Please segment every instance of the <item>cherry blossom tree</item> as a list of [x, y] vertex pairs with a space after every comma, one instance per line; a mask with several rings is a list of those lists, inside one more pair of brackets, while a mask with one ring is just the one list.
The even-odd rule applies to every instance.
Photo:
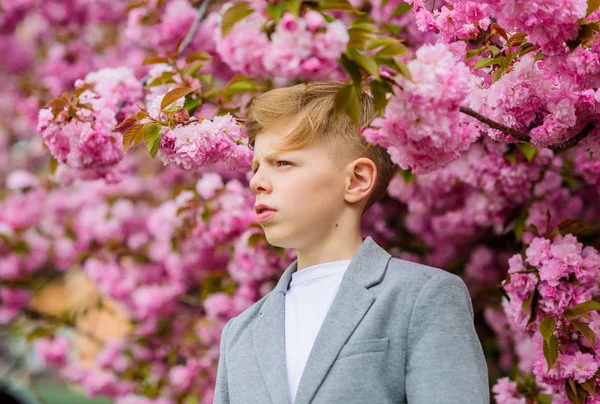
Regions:
[[592, 0], [471, 1], [373, 0], [240, 0], [231, 2], [179, 0], [101, 1], [17, 0], [1, 4], [0, 39], [8, 56], [1, 59], [0, 171], [0, 326], [29, 343], [47, 366], [91, 396], [108, 395], [118, 404], [212, 403], [220, 336], [224, 324], [270, 291], [286, 266], [295, 259], [294, 253], [268, 244], [254, 216], [254, 196], [249, 189], [251, 153], [243, 125], [252, 98], [275, 87], [322, 80], [343, 81], [334, 111], [358, 122], [360, 89], [372, 94], [378, 112], [361, 131], [368, 142], [385, 147], [398, 168], [385, 198], [365, 213], [362, 229], [397, 258], [442, 268], [462, 276], [472, 293], [477, 329], [488, 359], [493, 395], [498, 403], [594, 403], [600, 391], [600, 345], [600, 207], [600, 2]]

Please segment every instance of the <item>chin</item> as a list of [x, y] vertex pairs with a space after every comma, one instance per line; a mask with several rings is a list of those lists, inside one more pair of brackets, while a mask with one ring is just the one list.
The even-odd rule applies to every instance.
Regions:
[[289, 240], [286, 240], [273, 234], [274, 233], [272, 229], [271, 229], [265, 228], [267, 229], [263, 229], [265, 234], [265, 237], [267, 241], [271, 246], [289, 249], [290, 248], [295, 248], [294, 243]]

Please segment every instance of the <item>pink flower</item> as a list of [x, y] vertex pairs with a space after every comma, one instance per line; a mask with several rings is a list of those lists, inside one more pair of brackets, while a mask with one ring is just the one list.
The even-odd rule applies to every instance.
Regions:
[[543, 261], [547, 260], [551, 255], [550, 249], [551, 241], [547, 239], [537, 237], [532, 240], [529, 246], [526, 250], [527, 259], [525, 260], [531, 265], [536, 266], [540, 265]]
[[582, 383], [591, 378], [598, 369], [598, 365], [595, 360], [594, 356], [588, 353], [577, 352], [573, 355], [562, 355], [562, 361], [564, 365], [565, 378], [572, 377], [579, 383]]
[[214, 197], [218, 189], [223, 188], [224, 184], [220, 175], [216, 173], [205, 173], [200, 180], [196, 183], [196, 191], [202, 198], [206, 200], [210, 199]]
[[7, 287], [0, 287], [0, 324], [7, 324], [17, 318], [21, 314], [22, 310], [28, 306], [31, 299], [31, 295], [29, 291], [21, 289], [14, 289]]
[[186, 170], [197, 170], [205, 166], [220, 162], [235, 170], [246, 170], [250, 165], [252, 154], [248, 147], [237, 143], [243, 138], [241, 130], [232, 116], [228, 114], [223, 116], [217, 116], [212, 121], [206, 119], [200, 122], [196, 122], [183, 126], [177, 126], [170, 131], [166, 132], [161, 143], [161, 149], [159, 149], [158, 156], [163, 163]]
[[385, 111], [383, 119], [375, 119], [372, 125], [377, 129], [367, 129], [363, 134], [368, 141], [386, 147], [393, 161], [404, 169], [410, 169], [417, 174], [425, 174], [440, 168], [457, 159], [479, 136], [479, 131], [472, 121], [466, 120], [458, 109], [477, 81], [468, 68], [457, 56], [452, 48], [444, 44], [424, 45], [416, 52], [417, 59], [407, 63], [413, 79], [409, 81], [402, 76], [396, 78], [403, 90], [396, 90]]
[[69, 343], [64, 337], [55, 337], [54, 339], [44, 338], [40, 339], [35, 342], [35, 349], [37, 354], [47, 366], [64, 367], [68, 362], [68, 357]]
[[213, 294], [212, 294], [205, 299], [204, 305], [208, 318], [213, 319], [217, 319], [221, 318], [228, 319], [232, 310], [233, 303], [231, 297], [224, 293], [218, 292]]
[[507, 377], [503, 377], [498, 379], [496, 384], [492, 387], [492, 391], [495, 399], [498, 404], [526, 404], [526, 397], [520, 395], [517, 391], [517, 386], [516, 382], [512, 381]]

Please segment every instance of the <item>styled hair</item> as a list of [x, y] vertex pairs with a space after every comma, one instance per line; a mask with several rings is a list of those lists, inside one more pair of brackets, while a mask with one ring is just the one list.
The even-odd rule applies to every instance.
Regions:
[[273, 128], [299, 117], [299, 123], [293, 131], [281, 141], [275, 149], [280, 152], [294, 150], [314, 144], [325, 147], [339, 168], [357, 158], [366, 157], [373, 161], [378, 170], [374, 188], [368, 200], [363, 213], [384, 196], [390, 182], [399, 167], [391, 159], [386, 149], [378, 145], [368, 143], [361, 133], [361, 128], [366, 127], [377, 113], [371, 96], [363, 90], [359, 92], [360, 115], [359, 120], [360, 128], [355, 125], [347, 114], [341, 113], [334, 117], [335, 96], [344, 83], [332, 81], [296, 85], [272, 90], [252, 99], [245, 125], [249, 149], [254, 150], [255, 140], [258, 134], [265, 129]]

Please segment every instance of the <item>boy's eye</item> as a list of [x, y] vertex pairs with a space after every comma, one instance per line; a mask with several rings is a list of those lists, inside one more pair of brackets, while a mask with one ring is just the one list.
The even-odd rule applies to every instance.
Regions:
[[277, 161], [277, 163], [285, 163], [292, 164], [286, 161]]

